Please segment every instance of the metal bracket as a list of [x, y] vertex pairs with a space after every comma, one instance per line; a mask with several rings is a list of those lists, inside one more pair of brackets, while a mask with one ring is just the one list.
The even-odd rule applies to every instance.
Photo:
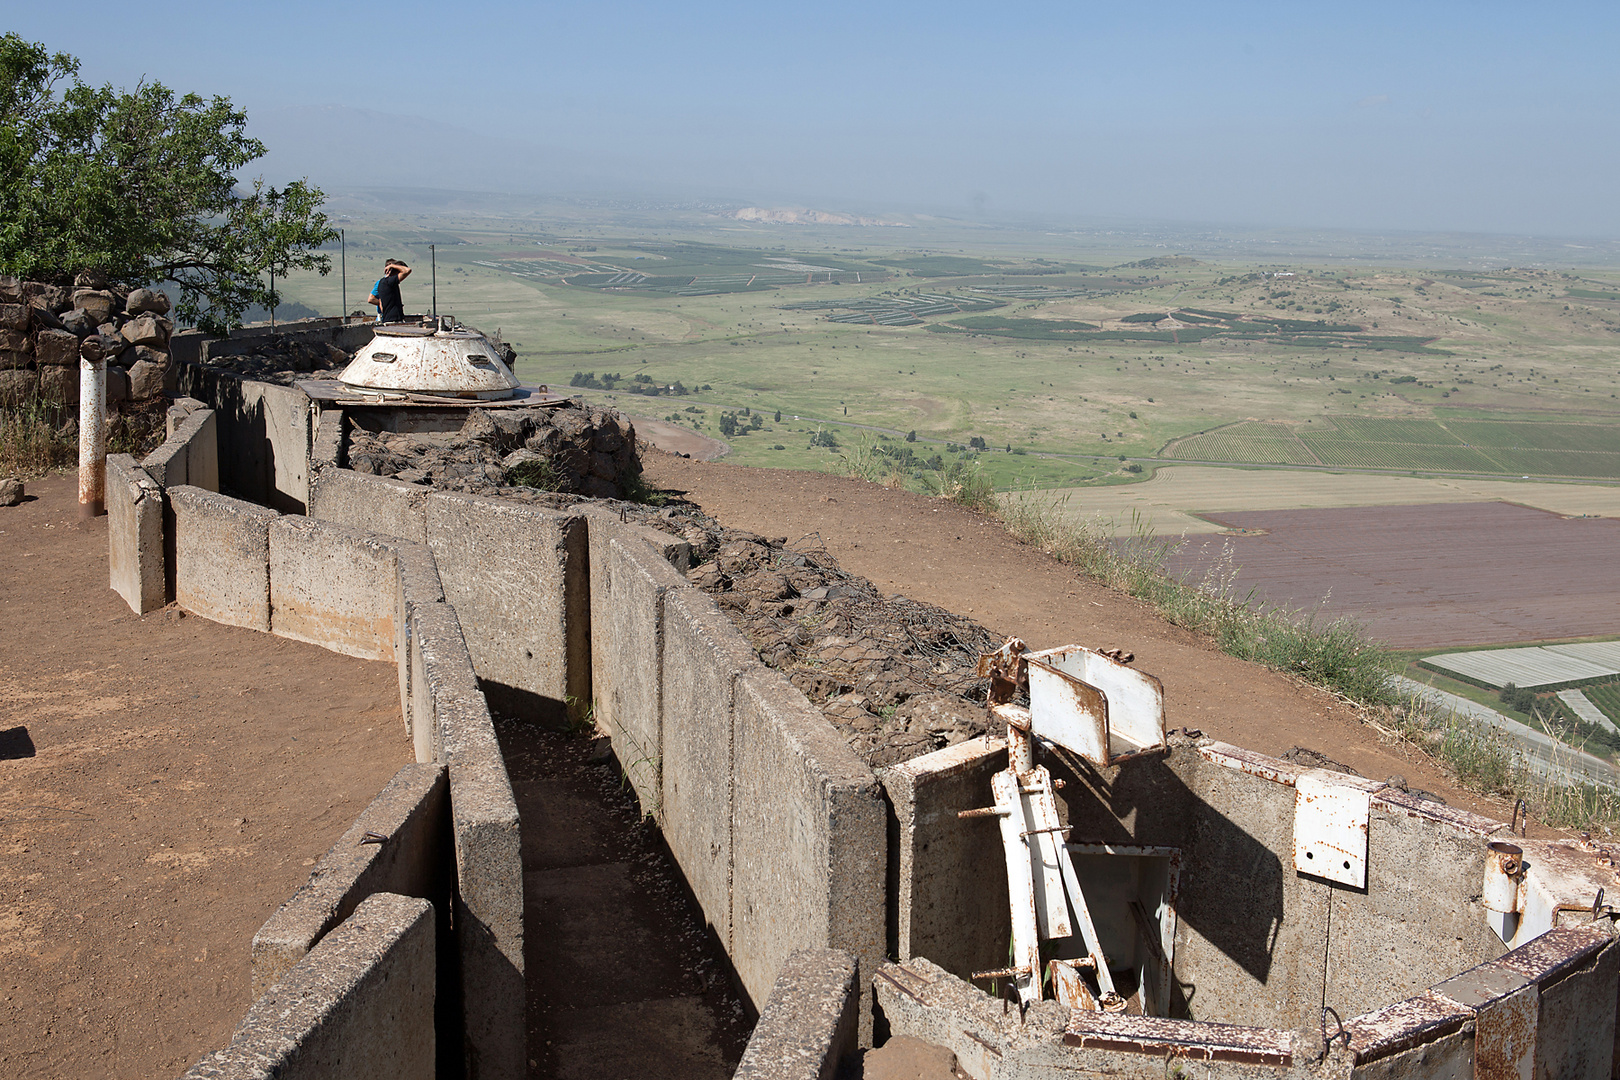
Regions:
[[1337, 782], [1338, 774], [1317, 769], [1300, 774], [1296, 783], [1296, 800], [1293, 836], [1293, 860], [1296, 871], [1357, 888], [1365, 888], [1366, 880], [1371, 791]]

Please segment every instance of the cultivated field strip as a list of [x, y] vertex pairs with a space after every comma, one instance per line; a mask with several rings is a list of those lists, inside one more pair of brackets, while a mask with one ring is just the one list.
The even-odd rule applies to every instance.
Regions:
[[1530, 647], [1441, 654], [1424, 658], [1422, 664], [1496, 689], [1511, 683], [1519, 687], [1532, 689], [1615, 677], [1620, 674], [1620, 665], [1597, 663], [1546, 647]]
[[1582, 478], [1620, 478], [1620, 425], [1570, 423], [1385, 419], [1332, 416], [1307, 426], [1245, 421], [1175, 440], [1166, 446], [1160, 455], [1177, 460], [1220, 461], [1247, 464], [1317, 464], [1342, 468]]

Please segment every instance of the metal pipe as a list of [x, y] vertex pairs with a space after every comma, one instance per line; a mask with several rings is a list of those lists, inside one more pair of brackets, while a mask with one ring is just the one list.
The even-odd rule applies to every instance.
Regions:
[[106, 460], [106, 380], [104, 359], [87, 359], [80, 357], [79, 440], [79, 500], [81, 520], [86, 521], [105, 514]]
[[345, 230], [340, 229], [340, 273], [342, 285], [342, 308], [339, 315], [346, 320], [349, 313], [346, 296], [346, 241]]
[[430, 243], [430, 264], [432, 287], [432, 310], [435, 323], [438, 319], [436, 289], [436, 245]]

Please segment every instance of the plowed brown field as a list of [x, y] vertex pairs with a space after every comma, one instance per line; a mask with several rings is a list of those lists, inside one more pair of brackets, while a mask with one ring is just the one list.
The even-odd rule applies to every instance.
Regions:
[[1199, 577], [1230, 548], [1240, 593], [1254, 587], [1266, 601], [1319, 610], [1326, 616], [1351, 615], [1365, 623], [1372, 635], [1399, 647], [1418, 648], [1542, 640], [1611, 634], [1620, 629], [1620, 520], [1564, 517], [1541, 510], [1499, 502], [1463, 504], [1242, 512], [1206, 515], [1212, 522], [1250, 534], [1192, 538], [1170, 562], [1173, 570]]

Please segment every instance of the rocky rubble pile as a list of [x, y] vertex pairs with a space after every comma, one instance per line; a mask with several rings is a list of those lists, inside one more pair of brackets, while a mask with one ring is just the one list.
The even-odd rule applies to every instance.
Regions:
[[351, 357], [341, 349], [327, 342], [301, 340], [293, 335], [271, 333], [254, 339], [248, 351], [237, 355], [219, 355], [211, 351], [205, 361], [208, 366], [226, 369], [252, 380], [288, 386], [301, 379], [333, 377], [347, 365]]
[[355, 471], [450, 490], [535, 501], [526, 495], [536, 492], [556, 492], [610, 499], [622, 499], [638, 486], [641, 470], [632, 423], [616, 411], [569, 401], [557, 408], [473, 409], [457, 434], [353, 431], [347, 453], [348, 466]]
[[72, 288], [0, 277], [0, 403], [40, 399], [57, 404], [77, 404], [80, 358], [107, 360], [107, 405], [111, 410], [126, 402], [147, 402], [160, 395], [172, 364], [168, 348], [173, 325], [168, 316], [170, 301], [163, 291], [140, 288], [128, 292], [111, 288], [96, 275], [80, 275]]
[[624, 508], [626, 517], [689, 541], [695, 563], [687, 578], [708, 593], [748, 637], [763, 662], [784, 672], [844, 735], [852, 749], [872, 767], [889, 766], [986, 733], [991, 725], [984, 705], [988, 682], [975, 675], [978, 656], [999, 647], [1003, 638], [974, 621], [933, 606], [896, 595], [884, 596], [870, 581], [844, 571], [819, 543], [772, 538], [724, 528], [692, 507], [674, 507], [659, 511], [640, 506]]

